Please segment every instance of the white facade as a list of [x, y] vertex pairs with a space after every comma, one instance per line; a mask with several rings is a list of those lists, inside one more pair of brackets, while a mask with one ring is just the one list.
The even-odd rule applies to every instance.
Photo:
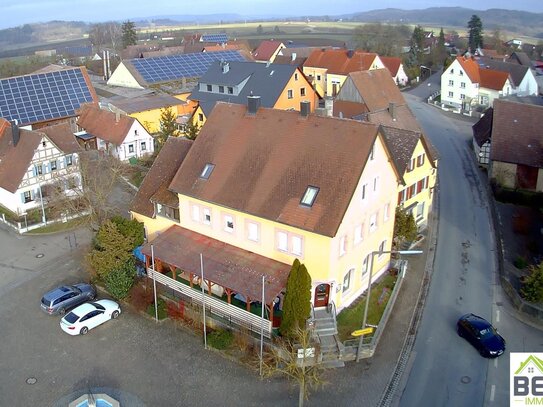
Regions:
[[536, 78], [532, 69], [528, 69], [524, 77], [521, 82], [516, 89], [515, 93], [519, 96], [527, 96], [538, 95], [538, 84]]
[[112, 86], [118, 86], [123, 87], [141, 89], [145, 89], [137, 81], [132, 74], [127, 68], [122, 61], [115, 70], [108, 81], [107, 80], [107, 85]]
[[79, 158], [77, 153], [66, 154], [58, 149], [45, 135], [36, 150], [27, 170], [17, 190], [13, 193], [0, 187], [0, 204], [15, 213], [21, 215], [25, 214], [28, 210], [40, 207], [42, 204], [42, 199], [45, 185], [57, 182], [60, 176], [67, 181], [65, 186], [67, 195], [70, 195], [70, 189], [81, 187], [81, 177], [79, 167]]
[[395, 83], [401, 86], [406, 86], [408, 82], [408, 77], [404, 69], [404, 66], [402, 62], [399, 67], [398, 71], [396, 75], [393, 79], [394, 79]]
[[126, 161], [132, 158], [139, 158], [154, 152], [154, 139], [147, 131], [144, 126], [140, 124], [139, 120], [134, 120], [132, 125], [122, 143], [121, 145], [115, 146], [97, 137], [97, 146], [99, 150], [107, 150], [115, 157], [122, 161]]
[[503, 97], [516, 93], [509, 79], [507, 79], [502, 89], [498, 90], [481, 87], [479, 89], [479, 104], [485, 106], [492, 107], [494, 100]]
[[479, 83], [473, 83], [459, 62], [456, 59], [441, 76], [441, 103], [444, 105], [449, 105], [458, 108], [471, 104], [476, 104], [480, 101], [478, 100], [479, 92]]

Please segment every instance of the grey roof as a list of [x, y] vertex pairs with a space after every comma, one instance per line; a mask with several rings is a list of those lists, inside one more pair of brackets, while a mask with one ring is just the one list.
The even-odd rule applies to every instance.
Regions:
[[121, 110], [127, 114], [130, 114], [143, 111], [150, 110], [185, 104], [186, 102], [169, 95], [163, 94], [149, 94], [143, 96], [120, 99], [112, 100], [110, 104]]
[[529, 57], [525, 52], [518, 51], [514, 51], [509, 58], [509, 61], [524, 66], [532, 67], [532, 62]]
[[543, 97], [541, 96], [521, 96], [523, 97], [516, 95], [509, 95], [507, 96], [500, 99], [502, 99], [514, 102], [528, 104], [534, 105], [543, 106]]
[[481, 67], [487, 67], [491, 69], [504, 72], [508, 72], [510, 75], [514, 86], [517, 86], [521, 83], [527, 72], [530, 68], [527, 66], [520, 65], [515, 63], [505, 62], [485, 57], [480, 57], [478, 62]]
[[479, 120], [479, 121], [472, 126], [473, 136], [479, 147], [482, 147], [485, 143], [491, 139], [492, 124], [493, 116], [493, 108], [491, 107], [486, 110], [484, 114]]
[[[288, 82], [298, 68], [295, 66], [279, 64], [268, 64], [253, 62], [228, 62], [229, 66], [227, 72], [223, 72], [222, 62], [217, 61], [212, 64], [208, 70], [200, 79], [199, 84], [204, 86], [208, 84], [238, 87], [243, 87], [238, 95], [212, 93], [199, 90], [199, 86], [190, 94], [189, 99], [199, 101], [206, 115], [210, 112], [214, 105], [218, 101], [223, 101], [238, 104], [245, 104], [249, 95], [261, 96], [261, 107], [273, 107]], [[301, 70], [299, 74], [303, 77]]]

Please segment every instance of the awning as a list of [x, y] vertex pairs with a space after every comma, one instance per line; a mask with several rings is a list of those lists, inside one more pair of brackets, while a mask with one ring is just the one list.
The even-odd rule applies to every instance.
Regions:
[[145, 244], [142, 248], [142, 253], [151, 258], [151, 243], [153, 247], [155, 260], [159, 260], [187, 272], [200, 276], [200, 252], [203, 256], [204, 272], [204, 279], [241, 294], [245, 297], [253, 300], [260, 301], [262, 297], [262, 276], [265, 276], [265, 303], [270, 304], [285, 287], [291, 266], [239, 248], [175, 225], [159, 235], [151, 242]]

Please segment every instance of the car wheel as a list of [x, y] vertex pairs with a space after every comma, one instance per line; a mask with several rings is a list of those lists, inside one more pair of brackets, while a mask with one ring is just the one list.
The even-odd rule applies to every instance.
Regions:
[[112, 319], [116, 319], [119, 315], [119, 311], [115, 310], [115, 312], [114, 310], [111, 316]]
[[87, 327], [83, 327], [82, 329], [81, 327], [80, 334], [83, 335], [84, 335], [88, 333], [88, 329]]
[[59, 308], [58, 310], [58, 314], [60, 315], [64, 315], [66, 311], [64, 308]]
[[460, 337], [464, 337], [464, 335], [461, 329], [459, 328], [457, 328], [457, 333]]
[[486, 358], [487, 357], [488, 357], [487, 353], [484, 349], [480, 349], [479, 352], [481, 356]]

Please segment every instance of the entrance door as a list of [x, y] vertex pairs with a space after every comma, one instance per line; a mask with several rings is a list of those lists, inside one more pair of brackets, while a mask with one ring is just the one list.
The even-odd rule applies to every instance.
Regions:
[[315, 290], [314, 305], [315, 308], [320, 307], [324, 307], [328, 305], [329, 301], [330, 285], [328, 284], [321, 284], [317, 286]]

